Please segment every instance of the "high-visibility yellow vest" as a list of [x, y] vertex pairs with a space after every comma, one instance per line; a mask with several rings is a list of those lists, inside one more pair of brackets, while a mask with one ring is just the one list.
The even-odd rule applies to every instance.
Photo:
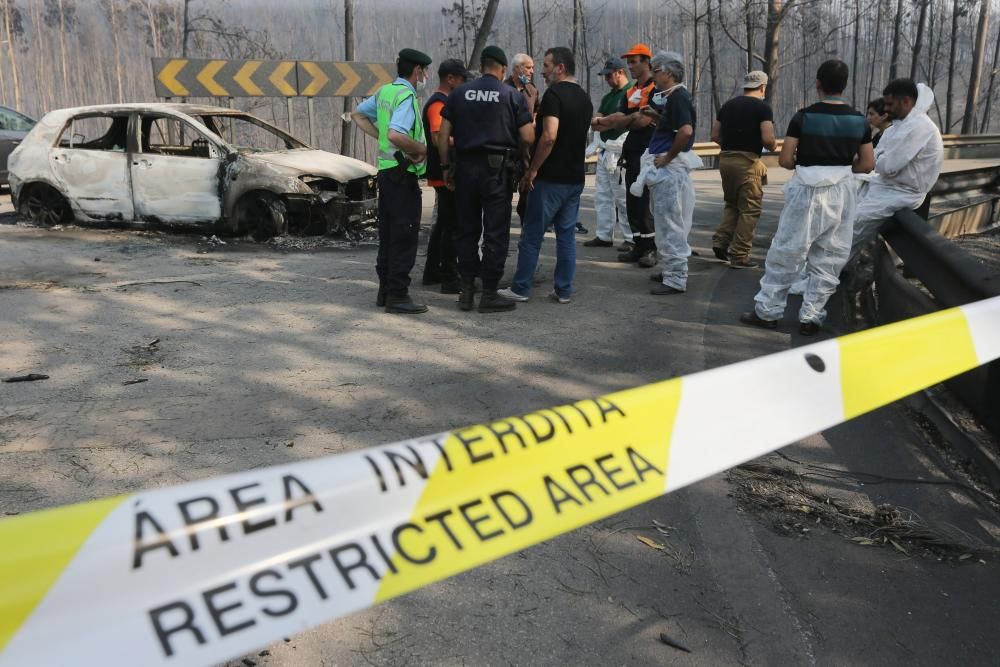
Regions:
[[[414, 107], [414, 124], [408, 135], [414, 140], [426, 145], [424, 129], [421, 119], [421, 111], [416, 96], [410, 88], [404, 84], [392, 83], [381, 87], [376, 95], [378, 141], [379, 147], [377, 159], [377, 166], [380, 171], [398, 166], [398, 161], [394, 158], [394, 153], [399, 150], [388, 138], [389, 126], [394, 111], [399, 105], [409, 101]], [[426, 171], [426, 161], [418, 164], [409, 165], [408, 171], [422, 177]]]

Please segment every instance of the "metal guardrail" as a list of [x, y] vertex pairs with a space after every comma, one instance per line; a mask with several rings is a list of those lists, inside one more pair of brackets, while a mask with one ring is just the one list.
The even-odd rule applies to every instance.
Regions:
[[[926, 292], [907, 280], [899, 271], [887, 250], [880, 244], [875, 270], [875, 283], [879, 293], [878, 315], [880, 322], [887, 323], [1000, 295], [1000, 273], [987, 269], [938, 232], [913, 211], [904, 210], [898, 212], [880, 231], [882, 237], [903, 262], [906, 274], [919, 280]], [[1000, 362], [993, 362], [957, 377], [946, 384], [996, 437], [1000, 437]], [[980, 451], [989, 470], [996, 470], [996, 463]]]

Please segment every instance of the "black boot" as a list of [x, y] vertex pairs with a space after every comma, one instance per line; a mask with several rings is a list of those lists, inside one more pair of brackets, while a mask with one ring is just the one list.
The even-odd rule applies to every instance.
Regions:
[[483, 313], [504, 312], [516, 309], [516, 302], [497, 293], [496, 289], [484, 289], [480, 298], [478, 312]]
[[387, 294], [384, 286], [380, 284], [378, 290], [376, 300], [376, 307], [386, 307], [386, 298]]
[[465, 279], [463, 278], [461, 282], [461, 289], [459, 297], [459, 306], [462, 311], [471, 311], [475, 306], [475, 283], [474, 279]]
[[415, 303], [409, 295], [399, 296], [388, 295], [386, 302], [386, 312], [400, 314], [417, 314], [427, 312], [428, 308], [426, 305]]

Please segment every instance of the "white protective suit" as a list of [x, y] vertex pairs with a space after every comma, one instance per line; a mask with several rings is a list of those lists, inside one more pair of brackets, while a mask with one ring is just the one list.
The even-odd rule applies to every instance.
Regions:
[[800, 322], [811, 322], [821, 325], [826, 317], [825, 305], [838, 286], [840, 272], [850, 253], [853, 229], [852, 222], [856, 214], [858, 184], [849, 166], [811, 166], [795, 168], [793, 175], [783, 188], [785, 200], [779, 219], [778, 227], [766, 257], [765, 273], [760, 283], [761, 288], [755, 297], [755, 312], [762, 319], [773, 321], [783, 316], [790, 287], [804, 269], [807, 275], [799, 317]]
[[940, 131], [927, 114], [934, 100], [934, 92], [924, 84], [918, 84], [918, 97], [914, 107], [905, 118], [895, 121], [885, 132], [876, 149], [875, 171], [860, 199], [854, 225], [853, 256], [862, 244], [872, 239], [883, 222], [898, 210], [918, 208], [938, 179], [943, 163], [943, 146]]
[[628, 132], [613, 140], [605, 141], [601, 139], [599, 133], [595, 133], [594, 139], [587, 149], [587, 157], [596, 154], [598, 158], [596, 166], [594, 201], [596, 217], [596, 238], [605, 241], [614, 241], [616, 228], [624, 241], [632, 241], [632, 234], [628, 221], [626, 205], [626, 194], [622, 171], [618, 166], [623, 144]]
[[[657, 249], [661, 265], [662, 284], [678, 290], [686, 290], [688, 271], [688, 258], [691, 253], [688, 237], [693, 221], [695, 202], [695, 189], [689, 172], [704, 165], [701, 158], [692, 151], [682, 151], [667, 166], [660, 168], [653, 167], [644, 181], [650, 188], [650, 204], [653, 214]], [[647, 152], [642, 156], [644, 172], [647, 157], [652, 158]]]

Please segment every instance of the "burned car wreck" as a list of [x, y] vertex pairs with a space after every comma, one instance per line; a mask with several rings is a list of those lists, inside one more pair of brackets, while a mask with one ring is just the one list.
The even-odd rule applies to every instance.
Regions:
[[250, 234], [259, 241], [287, 233], [303, 235], [342, 234], [355, 238], [377, 220], [376, 168], [359, 160], [311, 148], [285, 132], [245, 112], [220, 107], [166, 103], [91, 106], [58, 110], [46, 114], [9, 157], [11, 196], [19, 214], [42, 226], [73, 222], [128, 223], [140, 226], [190, 227], [230, 235]]

